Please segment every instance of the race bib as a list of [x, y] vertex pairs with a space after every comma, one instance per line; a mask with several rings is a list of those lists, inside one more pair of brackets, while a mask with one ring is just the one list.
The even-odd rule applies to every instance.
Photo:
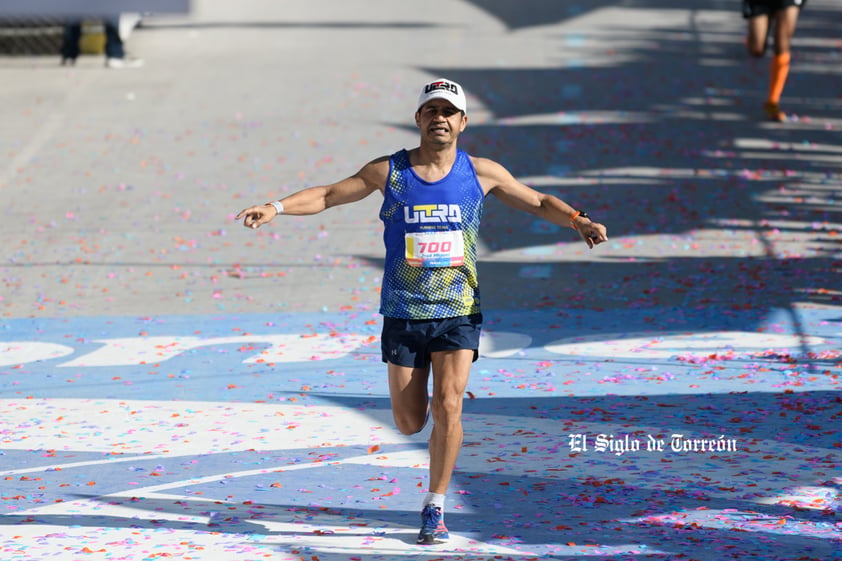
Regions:
[[461, 266], [464, 262], [464, 247], [463, 234], [461, 230], [443, 231], [406, 233], [405, 238], [405, 244], [406, 250], [405, 257], [408, 264], [417, 267], [452, 267]]

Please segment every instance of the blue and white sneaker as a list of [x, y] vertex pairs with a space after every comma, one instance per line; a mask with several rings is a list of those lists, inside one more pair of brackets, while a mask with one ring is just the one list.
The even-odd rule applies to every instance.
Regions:
[[426, 505], [421, 513], [422, 525], [417, 540], [417, 544], [424, 545], [431, 545], [446, 542], [449, 538], [449, 533], [444, 523], [442, 509], [432, 505]]

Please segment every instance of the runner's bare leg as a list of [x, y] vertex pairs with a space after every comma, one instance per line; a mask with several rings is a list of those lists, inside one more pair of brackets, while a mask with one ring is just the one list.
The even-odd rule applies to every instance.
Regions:
[[433, 428], [429, 442], [430, 464], [430, 474], [429, 491], [438, 494], [446, 494], [463, 439], [462, 416], [462, 402], [474, 356], [474, 350], [466, 349], [431, 353], [431, 362], [433, 377], [433, 393], [431, 403], [428, 396], [429, 369], [405, 367], [389, 363], [388, 368], [390, 394], [394, 418], [397, 428], [404, 434], [414, 434], [422, 430], [426, 420], [428, 407], [432, 407]]
[[460, 350], [437, 352], [431, 354], [433, 378], [432, 414], [434, 425], [429, 443], [430, 461], [430, 492], [438, 494], [446, 494], [463, 440], [462, 411], [463, 400], [475, 351], [468, 349]]

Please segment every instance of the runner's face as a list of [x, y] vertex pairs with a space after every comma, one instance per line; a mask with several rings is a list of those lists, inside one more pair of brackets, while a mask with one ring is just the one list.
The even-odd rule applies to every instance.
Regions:
[[444, 144], [453, 142], [465, 128], [467, 123], [467, 116], [446, 100], [440, 99], [434, 99], [422, 106], [416, 114], [416, 123], [420, 130], [422, 137], [437, 143]]

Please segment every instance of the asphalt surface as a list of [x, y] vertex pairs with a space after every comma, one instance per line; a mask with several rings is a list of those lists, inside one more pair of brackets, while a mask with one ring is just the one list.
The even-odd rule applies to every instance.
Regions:
[[[527, 14], [510, 2], [460, 2], [390, 8], [390, 2], [243, 3], [228, 8], [197, 1], [190, 17], [148, 18], [129, 40], [128, 50], [148, 63], [136, 72], [105, 72], [101, 56], [84, 57], [70, 70], [49, 57], [3, 59], [3, 164], [0, 177], [6, 219], [0, 227], [5, 254], [2, 310], [5, 317], [157, 313], [184, 313], [336, 310], [345, 305], [376, 307], [382, 251], [376, 199], [311, 218], [288, 218], [258, 233], [238, 229], [232, 218], [240, 209], [305, 187], [346, 177], [372, 158], [417, 144], [412, 116], [418, 83], [443, 74], [464, 84], [471, 98], [470, 123], [461, 145], [474, 153], [499, 160], [519, 177], [583, 208], [607, 225], [613, 242], [587, 252], [571, 232], [552, 230], [489, 200], [484, 227], [482, 277], [486, 305], [492, 308], [527, 308], [548, 297], [562, 307], [582, 295], [581, 305], [614, 308], [641, 299], [654, 304], [685, 305], [704, 300], [724, 305], [736, 297], [747, 305], [838, 304], [838, 279], [828, 265], [838, 253], [839, 114], [839, 41], [834, 31], [840, 17], [831, 2], [810, 2], [795, 38], [795, 59], [783, 104], [798, 120], [781, 125], [764, 122], [759, 108], [765, 92], [767, 61], [752, 64], [742, 52], [743, 21], [728, 2], [685, 2], [680, 10], [651, 2], [635, 10], [620, 3], [538, 2]], [[705, 277], [716, 274], [713, 286], [682, 286], [687, 279]], [[761, 280], [755, 287], [741, 282], [747, 262]]]

